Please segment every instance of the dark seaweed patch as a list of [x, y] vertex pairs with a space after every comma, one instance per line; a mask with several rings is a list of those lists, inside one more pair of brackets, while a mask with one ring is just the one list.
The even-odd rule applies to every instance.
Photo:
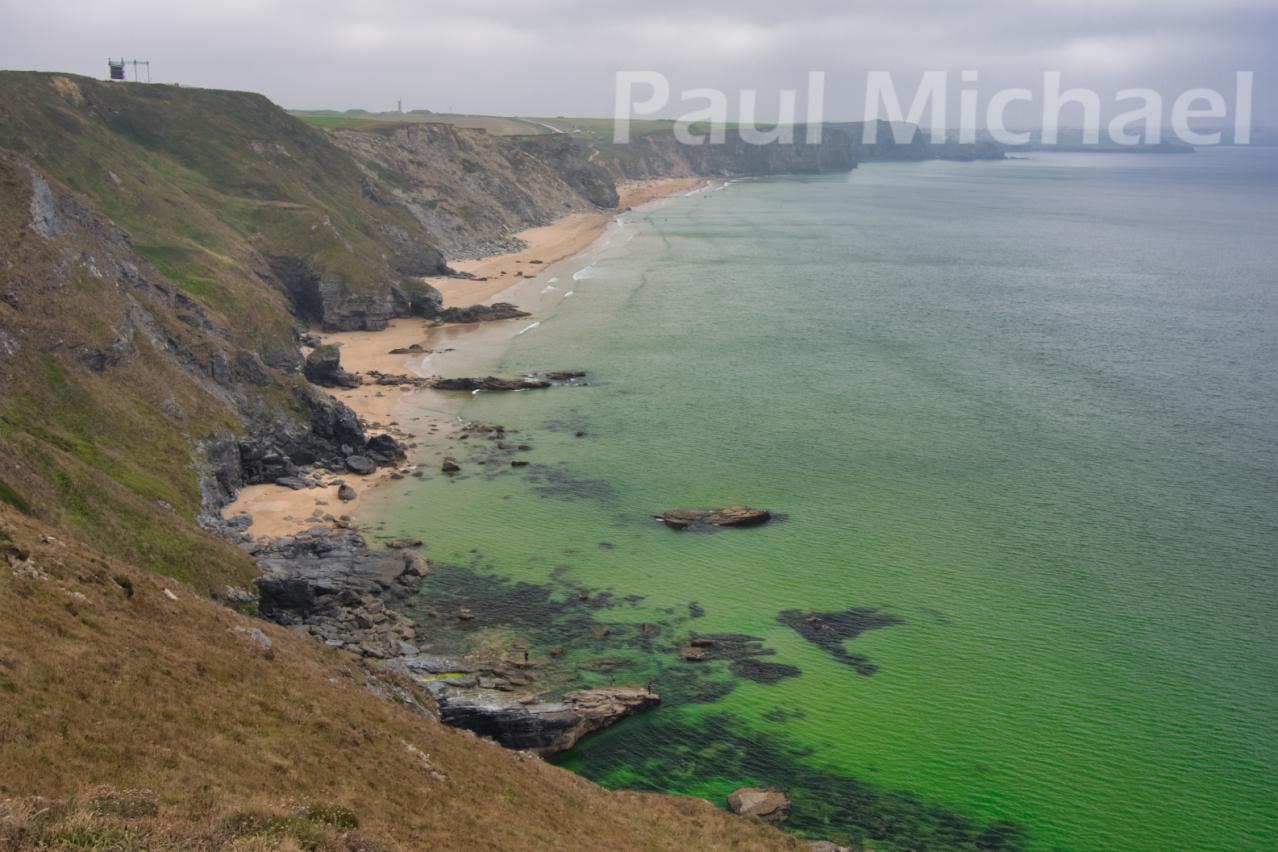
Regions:
[[752, 658], [736, 660], [731, 663], [730, 668], [733, 674], [761, 684], [772, 684], [791, 677], [802, 675], [801, 669], [796, 666], [762, 661]]
[[897, 615], [883, 612], [877, 608], [855, 607], [843, 611], [823, 612], [806, 612], [791, 609], [779, 612], [777, 620], [797, 631], [802, 637], [856, 670], [858, 674], [868, 676], [877, 672], [877, 667], [864, 656], [849, 653], [843, 645], [868, 630], [901, 624], [905, 621]]
[[602, 736], [560, 758], [587, 777], [607, 785], [614, 776], [628, 788], [665, 792], [704, 789], [708, 783], [721, 787], [724, 793], [744, 785], [775, 786], [787, 790], [793, 802], [786, 828], [808, 838], [829, 840], [855, 848], [870, 846], [879, 850], [983, 850], [1009, 852], [1025, 847], [1024, 828], [1011, 822], [979, 823], [958, 813], [923, 801], [906, 793], [884, 790], [859, 779], [810, 767], [804, 760], [812, 752], [785, 744], [782, 739], [743, 724], [723, 713], [693, 720], [680, 714], [657, 714], [646, 718], [640, 729]]
[[528, 472], [526, 478], [535, 493], [545, 498], [574, 500], [583, 499], [601, 501], [611, 501], [614, 497], [614, 489], [607, 481], [599, 479], [580, 478], [561, 467], [553, 467], [545, 465], [535, 465], [526, 469]]
[[694, 601], [688, 604], [689, 618], [702, 618], [705, 614], [705, 609], [698, 602]]

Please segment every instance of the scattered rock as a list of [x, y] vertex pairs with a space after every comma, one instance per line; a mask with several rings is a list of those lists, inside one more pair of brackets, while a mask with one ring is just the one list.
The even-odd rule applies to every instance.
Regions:
[[529, 465], [529, 461], [518, 459], [512, 459], [510, 463], [512, 467], [523, 467]]
[[458, 609], [458, 619], [464, 621], [472, 620], [474, 616], [473, 612], [468, 608], [463, 607]]
[[389, 549], [414, 549], [422, 547], [424, 543], [420, 540], [411, 538], [396, 538], [386, 542], [385, 546]]
[[355, 489], [349, 485], [343, 483], [339, 488], [337, 493], [338, 499], [344, 502], [349, 502], [357, 499], [358, 495]]
[[544, 374], [548, 380], [555, 381], [569, 381], [578, 378], [582, 378], [586, 376], [586, 372], [582, 371], [553, 371]]
[[736, 814], [755, 816], [769, 822], [778, 822], [784, 820], [788, 815], [790, 807], [790, 799], [783, 791], [774, 788], [751, 787], [738, 789], [726, 797], [730, 808]]
[[455, 473], [460, 471], [461, 469], [460, 465], [454, 460], [450, 458], [445, 458], [441, 465], [441, 471], [445, 473]]

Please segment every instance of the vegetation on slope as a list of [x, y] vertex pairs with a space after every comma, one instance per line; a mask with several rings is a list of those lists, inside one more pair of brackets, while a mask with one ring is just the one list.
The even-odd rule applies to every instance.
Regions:
[[702, 801], [606, 791], [576, 775], [440, 724], [411, 706], [430, 708], [428, 693], [371, 663], [318, 644], [307, 636], [241, 616], [148, 573], [109, 559], [10, 509], [0, 506], [0, 801], [0, 848], [27, 848], [43, 841], [56, 848], [151, 849], [280, 848], [327, 849], [799, 849], [801, 844], [755, 821], [733, 817]]

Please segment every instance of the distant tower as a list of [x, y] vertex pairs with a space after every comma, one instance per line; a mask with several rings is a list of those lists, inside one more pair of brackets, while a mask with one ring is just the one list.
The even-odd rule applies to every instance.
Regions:
[[127, 60], [123, 59], [117, 60], [108, 58], [109, 70], [109, 79], [115, 81], [126, 81], [125, 65], [133, 65], [134, 82], [141, 82], [139, 74], [139, 66], [145, 67], [145, 82], [150, 83], [151, 78], [148, 60]]
[[401, 100], [397, 100], [397, 111], [401, 114], [403, 113], [402, 98]]

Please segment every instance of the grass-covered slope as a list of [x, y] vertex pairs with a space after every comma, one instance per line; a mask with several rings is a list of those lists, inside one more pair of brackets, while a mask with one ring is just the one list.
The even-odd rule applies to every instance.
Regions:
[[354, 656], [326, 648], [307, 636], [239, 615], [160, 578], [103, 556], [6, 507], [0, 507], [0, 850], [34, 848], [115, 849], [465, 849], [753, 850], [802, 848], [798, 842], [751, 820], [733, 817], [702, 801], [606, 791], [576, 775], [447, 727], [409, 707], [430, 705], [428, 694]]
[[[275, 346], [287, 343], [291, 324], [282, 297], [272, 297], [263, 281], [293, 290], [294, 303], [315, 318], [341, 325], [343, 300], [367, 297], [384, 302], [405, 276], [439, 272], [443, 260], [417, 222], [400, 205], [381, 203], [377, 192], [346, 154], [321, 133], [253, 93], [105, 82], [69, 75], [0, 71], [0, 147], [18, 153], [89, 200], [130, 235], [137, 247], [174, 283], [224, 317], [237, 334]], [[305, 279], [285, 270], [305, 269]], [[321, 283], [329, 291], [319, 305]]]

